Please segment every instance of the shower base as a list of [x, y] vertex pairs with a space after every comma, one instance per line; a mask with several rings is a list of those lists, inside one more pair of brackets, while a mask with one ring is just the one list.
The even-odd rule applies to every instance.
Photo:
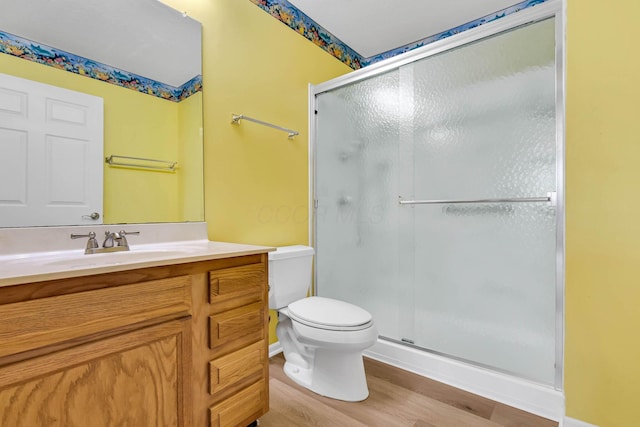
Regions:
[[564, 417], [565, 399], [562, 391], [530, 381], [488, 369], [475, 366], [426, 351], [382, 339], [378, 339], [375, 345], [364, 352], [365, 356], [388, 364], [487, 398], [558, 422]]

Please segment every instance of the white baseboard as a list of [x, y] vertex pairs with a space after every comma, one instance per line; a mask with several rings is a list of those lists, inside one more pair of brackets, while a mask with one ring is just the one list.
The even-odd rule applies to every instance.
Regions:
[[283, 351], [282, 348], [281, 344], [279, 342], [275, 342], [275, 343], [269, 345], [269, 358], [270, 358], [282, 352]]
[[[561, 427], [599, 427], [581, 421], [564, 416], [565, 402], [563, 393], [550, 387], [546, 387], [535, 383], [477, 367], [433, 354], [390, 342], [379, 340], [374, 346], [364, 352], [365, 356], [432, 379], [517, 408], [559, 422]], [[282, 352], [282, 345], [277, 341], [269, 346], [269, 358]]]
[[597, 427], [599, 426], [575, 419], [568, 417], [565, 416], [559, 427]]
[[505, 404], [558, 422], [563, 419], [565, 406], [564, 395], [561, 391], [529, 381], [477, 367], [451, 359], [390, 342], [379, 340], [374, 346], [364, 352], [366, 356], [400, 368]]

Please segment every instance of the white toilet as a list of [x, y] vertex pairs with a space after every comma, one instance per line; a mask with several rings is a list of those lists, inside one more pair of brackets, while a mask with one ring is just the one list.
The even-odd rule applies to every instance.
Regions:
[[285, 359], [284, 371], [286, 375], [298, 384], [318, 394], [332, 398], [347, 401], [362, 401], [369, 395], [362, 358], [362, 351], [373, 345], [377, 339], [377, 329], [370, 314], [360, 307], [341, 301], [315, 296], [306, 298], [311, 282], [314, 249], [306, 246], [286, 246], [269, 253], [269, 307], [279, 311], [279, 322], [276, 331], [278, 339], [282, 346]]

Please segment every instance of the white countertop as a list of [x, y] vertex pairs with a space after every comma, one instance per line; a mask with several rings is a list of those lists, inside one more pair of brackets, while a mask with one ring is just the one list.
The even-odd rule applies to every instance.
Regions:
[[[191, 239], [193, 237], [202, 237], [202, 233], [188, 236], [189, 240], [177, 240], [173, 238], [153, 243], [135, 243], [135, 237], [129, 238], [130, 251], [103, 253], [84, 255], [84, 240], [74, 241], [77, 249], [49, 250], [43, 250], [36, 252], [16, 250], [12, 252], [5, 247], [0, 253], [0, 287], [4, 287], [44, 281], [92, 275], [143, 268], [171, 265], [264, 253], [276, 249], [272, 247], [210, 241], [205, 238]], [[68, 229], [55, 231], [68, 239]], [[40, 237], [49, 230], [44, 229], [37, 235]], [[10, 237], [15, 238], [15, 230]], [[5, 234], [5, 242], [10, 240]], [[3, 240], [0, 235], [0, 244]]]
[[127, 251], [98, 254], [85, 255], [83, 250], [48, 252], [0, 256], [0, 287], [52, 280], [122, 271], [134, 269], [178, 264], [256, 254], [268, 252], [276, 248], [269, 247], [201, 240], [154, 244], [138, 245]]

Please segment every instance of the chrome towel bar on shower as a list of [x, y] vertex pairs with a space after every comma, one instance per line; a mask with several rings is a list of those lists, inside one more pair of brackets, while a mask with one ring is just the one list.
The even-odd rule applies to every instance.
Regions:
[[461, 204], [465, 203], [469, 204], [474, 203], [514, 203], [537, 202], [550, 202], [554, 207], [556, 203], [556, 192], [550, 192], [544, 197], [535, 197], [513, 198], [500, 198], [480, 199], [458, 200], [403, 200], [401, 197], [398, 204], [403, 205], [433, 204]]

